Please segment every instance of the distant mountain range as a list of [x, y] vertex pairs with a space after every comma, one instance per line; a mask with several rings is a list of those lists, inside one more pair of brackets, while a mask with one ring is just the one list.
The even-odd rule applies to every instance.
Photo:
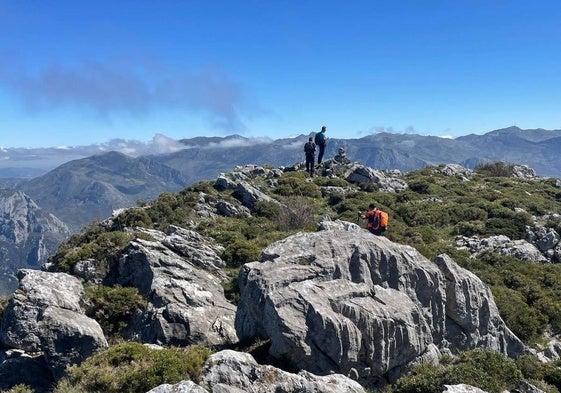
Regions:
[[[0, 184], [4, 187], [0, 207], [4, 204], [4, 220], [0, 229], [3, 235], [0, 246], [12, 250], [0, 256], [0, 267], [11, 271], [18, 266], [38, 266], [44, 258], [44, 254], [35, 254], [38, 247], [51, 253], [67, 233], [65, 229], [35, 224], [42, 221], [32, 216], [18, 215], [19, 225], [36, 228], [43, 245], [39, 246], [36, 240], [15, 244], [16, 235], [12, 233], [17, 226], [10, 210], [16, 194], [18, 201], [25, 201], [39, 215], [62, 221], [72, 234], [95, 218], [106, 218], [116, 209], [133, 205], [140, 201], [148, 201], [167, 191], [175, 192], [197, 181], [214, 179], [222, 172], [229, 172], [238, 165], [253, 164], [279, 167], [292, 165], [304, 159], [303, 145], [310, 135], [275, 140], [246, 138], [235, 135], [224, 137], [202, 137], [173, 141], [162, 136], [150, 146], [124, 141], [113, 142], [110, 147], [138, 155], [134, 157], [115, 151], [107, 151], [107, 145], [97, 147], [34, 149], [0, 149]], [[350, 160], [377, 169], [398, 169], [404, 172], [442, 163], [458, 163], [470, 169], [483, 162], [502, 161], [531, 166], [539, 176], [561, 177], [561, 130], [522, 130], [514, 126], [480, 135], [469, 135], [453, 139], [413, 134], [378, 133], [358, 139], [329, 139], [325, 158], [333, 157], [341, 147]], [[57, 168], [46, 170], [54, 162], [62, 162]], [[57, 232], [53, 236], [42, 234], [41, 230]], [[89, 153], [97, 153], [86, 157], [76, 158]]]
[[[194, 182], [213, 179], [222, 172], [229, 172], [237, 165], [252, 164], [278, 166], [287, 166], [303, 160], [303, 146], [309, 136], [305, 135], [278, 140], [254, 139], [235, 135], [224, 137], [199, 137], [177, 141], [165, 140], [152, 149], [156, 154], [133, 157], [113, 151], [100, 153], [84, 158], [71, 160], [40, 176], [29, 179], [13, 178], [17, 174], [13, 167], [0, 168], [0, 182], [4, 187], [22, 190], [45, 211], [53, 214], [66, 223], [73, 233], [96, 217], [105, 218], [115, 209], [132, 205], [141, 200], [150, 200], [165, 191], [177, 191]], [[540, 176], [561, 177], [561, 130], [521, 130], [515, 126], [481, 135], [468, 135], [454, 139], [408, 134], [379, 133], [358, 139], [329, 139], [325, 157], [333, 157], [339, 148], [344, 148], [349, 159], [377, 169], [396, 169], [407, 171], [442, 163], [457, 163], [471, 169], [479, 163], [498, 160], [531, 166]], [[151, 149], [137, 147], [139, 142], [133, 142], [135, 149], [123, 141], [112, 146], [127, 151], [146, 153]], [[28, 158], [29, 162], [48, 162], [48, 157], [58, 151], [44, 150], [45, 157], [35, 148], [33, 159]], [[24, 153], [18, 149], [20, 166], [29, 174], [29, 166], [25, 164]], [[61, 150], [67, 158], [78, 154], [72, 147]], [[3, 154], [14, 154], [17, 152], [4, 149]], [[97, 151], [91, 147], [81, 152]]]

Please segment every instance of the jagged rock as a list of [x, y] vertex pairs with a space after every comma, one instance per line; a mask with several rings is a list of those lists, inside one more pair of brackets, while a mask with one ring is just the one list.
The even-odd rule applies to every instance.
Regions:
[[[126, 330], [125, 335], [143, 342], [167, 345], [186, 345], [194, 343], [209, 345], [229, 344], [237, 341], [234, 325], [235, 306], [225, 299], [221, 279], [210, 272], [196, 267], [189, 257], [183, 258], [159, 242], [138, 239], [127, 246], [118, 262], [113, 266], [108, 278], [109, 282], [136, 287], [149, 303], [148, 307], [140, 314], [135, 316]], [[211, 253], [208, 260], [204, 260], [204, 253], [198, 253], [202, 260], [196, 263], [202, 266], [214, 266], [217, 257]]]
[[464, 384], [458, 384], [456, 385], [444, 385], [446, 389], [442, 392], [444, 393], [487, 393], [479, 388]]
[[17, 348], [30, 353], [41, 352], [55, 377], [60, 377], [66, 367], [71, 364], [78, 364], [99, 349], [107, 347], [107, 342], [99, 325], [96, 321], [85, 316], [80, 301], [83, 289], [79, 279], [64, 273], [53, 273], [31, 270], [19, 270], [18, 275], [20, 283], [4, 313], [0, 331], [0, 339], [3, 345], [10, 347]]
[[263, 166], [252, 164], [247, 164], [243, 166], [236, 166], [231, 174], [231, 175], [242, 174], [245, 178], [245, 179], [249, 178], [253, 178], [258, 176], [269, 177], [280, 177], [282, 174], [282, 168], [274, 168], [272, 169], [263, 167]]
[[240, 181], [237, 185], [235, 189], [235, 194], [236, 198], [240, 200], [243, 205], [251, 209], [252, 209], [257, 201], [263, 201], [267, 202], [278, 203], [279, 202], [265, 194], [245, 181]]
[[529, 179], [533, 179], [537, 178], [537, 174], [536, 174], [535, 170], [526, 165], [513, 165], [513, 169], [512, 167], [513, 172], [512, 176], [518, 178]]
[[[72, 274], [83, 279], [84, 281], [98, 284], [102, 283], [105, 273], [100, 269], [95, 259], [88, 259], [86, 260], [78, 261], [74, 266], [72, 270]], [[50, 271], [55, 267], [50, 264], [45, 264], [44, 270]]]
[[269, 246], [262, 254], [261, 261], [247, 264], [242, 267], [239, 278], [241, 296], [236, 317], [236, 327], [240, 340], [263, 336], [271, 340], [270, 355], [286, 361], [292, 366], [322, 375], [330, 373], [355, 374], [366, 385], [387, 379], [394, 380], [416, 360], [433, 352], [434, 345], [447, 348], [453, 352], [479, 347], [485, 347], [508, 355], [522, 352], [523, 345], [505, 326], [499, 315], [489, 290], [476, 276], [459, 267], [450, 259], [443, 256], [435, 265], [411, 247], [393, 243], [384, 237], [374, 236], [365, 231], [335, 229], [313, 233], [299, 233]]
[[233, 189], [236, 187], [236, 183], [225, 175], [226, 174], [222, 174], [217, 177], [217, 178], [215, 182], [215, 186], [218, 190], [222, 190]]
[[404, 191], [408, 187], [406, 182], [399, 178], [388, 176], [382, 172], [360, 164], [353, 164], [347, 167], [343, 176], [345, 179], [351, 183], [366, 184], [378, 184], [380, 191], [389, 192], [399, 192]]
[[45, 358], [41, 356], [31, 356], [20, 350], [12, 350], [0, 352], [0, 391], [7, 391], [14, 386], [20, 384], [24, 384], [31, 387], [35, 393], [45, 393], [51, 390], [50, 388], [54, 382], [54, 379], [51, 371], [46, 363]]
[[346, 221], [341, 220], [337, 220], [333, 221], [327, 218], [322, 220], [318, 226], [317, 231], [330, 230], [336, 230], [336, 229], [348, 231], [360, 231], [362, 228], [357, 224]]
[[325, 197], [337, 194], [345, 194], [351, 192], [356, 191], [356, 189], [351, 187], [345, 187], [327, 186], [323, 186], [325, 187], [321, 187], [322, 197]]
[[162, 244], [181, 256], [186, 258], [193, 265], [212, 271], [226, 266], [226, 264], [218, 255], [224, 251], [224, 247], [218, 244], [213, 240], [202, 235], [195, 231], [185, 229], [177, 226], [171, 225], [167, 231], [167, 235], [161, 240]]
[[506, 326], [500, 317], [498, 309], [493, 299], [490, 289], [482, 283], [480, 279], [472, 273], [458, 265], [447, 255], [440, 255], [435, 259], [435, 263], [443, 273], [445, 277], [447, 330], [446, 340], [450, 343], [449, 347], [466, 349], [480, 347], [498, 350], [509, 356], [513, 357], [521, 353], [524, 349], [522, 344]]
[[333, 374], [325, 376], [317, 376], [303, 370], [296, 375], [268, 365], [259, 365], [251, 355], [247, 353], [236, 352], [231, 350], [224, 350], [210, 356], [205, 365], [202, 372], [202, 382], [198, 385], [184, 381], [175, 385], [163, 385], [151, 390], [149, 393], [174, 393], [178, 392], [193, 393], [215, 392], [228, 393], [255, 393], [278, 392], [357, 393], [365, 393], [364, 388], [356, 382], [340, 374]]
[[520, 381], [517, 387], [516, 392], [523, 393], [545, 393], [544, 391], [526, 381], [522, 380], [523, 381]]
[[223, 200], [219, 200], [216, 204], [216, 209], [219, 214], [228, 217], [248, 217], [251, 215], [250, 211], [246, 207], [242, 206], [237, 207], [232, 204], [228, 202]]
[[467, 250], [474, 255], [485, 250], [490, 250], [505, 255], [510, 255], [522, 260], [526, 260], [536, 262], [548, 262], [547, 258], [532, 244], [524, 240], [512, 240], [503, 234], [482, 239], [476, 236], [469, 237], [461, 236], [457, 236], [455, 240], [456, 247]]
[[[164, 384], [152, 389], [148, 393], [209, 393], [209, 391], [205, 389], [193, 382], [189, 380], [190, 381], [182, 381], [178, 383], [173, 385], [169, 384]], [[223, 390], [220, 392], [227, 393], [226, 387], [223, 387]]]
[[526, 228], [526, 240], [531, 243], [535, 245], [541, 252], [546, 252], [556, 247], [560, 240], [560, 235], [552, 228], [548, 228], [538, 225], [532, 227], [528, 226]]
[[472, 177], [473, 171], [458, 164], [447, 164], [442, 167], [437, 167], [436, 171], [443, 174], [447, 176], [461, 176], [463, 179], [468, 180]]

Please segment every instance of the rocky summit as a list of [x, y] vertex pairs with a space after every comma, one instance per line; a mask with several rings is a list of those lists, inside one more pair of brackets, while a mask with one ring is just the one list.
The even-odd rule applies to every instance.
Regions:
[[[42, 270], [21, 269], [18, 273], [18, 287], [11, 297], [0, 304], [0, 391], [24, 383], [38, 392], [47, 392], [65, 380], [86, 364], [100, 374], [105, 368], [89, 359], [106, 356], [113, 342], [139, 342], [156, 351], [200, 345], [212, 351], [198, 372], [186, 378], [149, 385], [152, 392], [367, 392], [397, 384], [420, 364], [433, 368], [452, 363], [471, 350], [484, 350], [502, 357], [507, 366], [520, 355], [534, 356], [545, 364], [560, 358], [561, 346], [553, 337], [541, 352], [520, 340], [499, 313], [498, 301], [518, 297], [514, 284], [527, 283], [520, 273], [505, 272], [510, 287], [495, 298], [486, 282], [465, 267], [466, 263], [494, 252], [491, 262], [508, 269], [513, 258], [527, 270], [547, 265], [555, 267], [558, 258], [559, 236], [555, 226], [557, 215], [532, 215], [514, 203], [495, 204], [498, 183], [454, 164], [425, 170], [432, 182], [395, 171], [378, 171], [347, 161], [340, 151], [338, 159], [323, 162], [316, 178], [306, 177], [299, 164], [289, 168], [240, 167], [211, 181], [173, 194], [167, 193], [149, 204], [119, 211], [65, 242]], [[353, 221], [337, 218], [336, 211], [356, 218], [356, 206], [364, 208], [372, 197], [394, 207], [390, 230], [385, 236], [375, 236]], [[463, 204], [467, 187], [488, 192], [495, 228], [504, 225], [509, 234], [525, 238], [512, 240], [506, 235], [483, 236], [491, 231], [481, 223], [486, 218], [485, 201], [477, 201], [477, 209], [465, 210], [433, 192], [436, 184], [446, 191], [456, 186]], [[420, 206], [438, 211], [439, 226], [449, 225], [446, 208], [470, 221], [446, 231], [463, 233], [446, 243], [417, 223], [430, 216], [419, 216]], [[405, 241], [427, 247], [431, 238], [450, 253], [437, 253], [430, 259]], [[149, 361], [135, 359], [131, 351], [115, 362], [124, 376], [126, 358], [138, 369]], [[444, 387], [445, 379], [437, 391], [478, 391], [459, 380]], [[553, 194], [558, 186], [548, 180], [540, 184]], [[522, 177], [522, 181], [537, 189], [539, 179]], [[552, 268], [539, 279], [555, 281]], [[512, 227], [497, 219], [498, 213], [514, 222]], [[517, 368], [516, 387], [524, 386]], [[513, 187], [514, 176], [501, 182]], [[536, 290], [542, 305], [549, 300]]]

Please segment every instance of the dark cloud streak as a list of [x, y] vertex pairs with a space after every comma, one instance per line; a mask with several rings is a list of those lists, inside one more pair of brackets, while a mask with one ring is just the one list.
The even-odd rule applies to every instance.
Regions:
[[14, 67], [14, 62], [5, 55], [0, 57], [0, 88], [16, 94], [30, 111], [38, 112], [69, 107], [81, 107], [95, 112], [104, 117], [126, 113], [135, 116], [144, 115], [155, 109], [170, 109], [203, 114], [214, 127], [229, 132], [246, 130], [240, 116], [242, 108], [247, 108], [244, 92], [240, 85], [217, 67], [207, 67], [197, 73], [165, 74], [156, 73], [137, 64], [123, 67], [99, 62], [82, 63], [78, 67], [70, 68], [55, 64], [45, 68], [35, 75], [18, 66]]

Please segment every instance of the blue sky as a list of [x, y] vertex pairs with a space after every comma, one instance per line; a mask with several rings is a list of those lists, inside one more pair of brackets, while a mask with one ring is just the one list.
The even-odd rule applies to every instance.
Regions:
[[238, 134], [248, 137], [280, 138], [317, 131], [325, 124], [331, 137], [356, 138], [383, 130], [431, 135], [454, 136], [485, 132], [514, 125], [524, 128], [561, 129], [561, 1], [480, 0], [342, 1], [43, 1], [0, 0], [0, 147], [41, 147], [100, 143], [116, 138], [149, 141], [158, 133], [173, 139]]

